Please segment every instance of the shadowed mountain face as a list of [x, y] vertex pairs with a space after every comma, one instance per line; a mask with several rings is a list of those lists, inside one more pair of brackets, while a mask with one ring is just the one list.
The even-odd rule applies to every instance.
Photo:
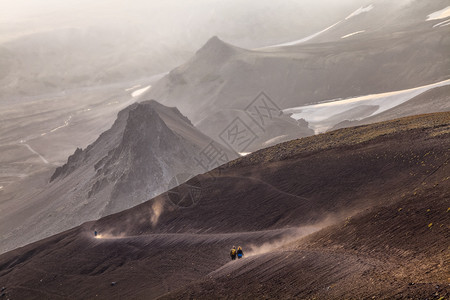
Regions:
[[[445, 297], [449, 295], [446, 269], [449, 243], [448, 234], [449, 164], [450, 112], [405, 118], [377, 124], [345, 129], [284, 143], [255, 152], [191, 180], [171, 191], [133, 208], [78, 227], [0, 256], [0, 280], [10, 298], [151, 298], [164, 297], [222, 298], [231, 297], [260, 298], [264, 296], [282, 298], [368, 298], [375, 296], [379, 298]], [[244, 246], [244, 260], [229, 263], [228, 250], [232, 245]], [[175, 191], [188, 195], [194, 199], [191, 206], [178, 206], [170, 195]], [[100, 235], [94, 239], [94, 230]]]
[[[28, 195], [32, 200], [27, 206], [20, 206], [15, 200], [1, 204], [6, 213], [1, 222], [2, 245], [1, 250], [11, 249], [70, 228], [87, 221], [132, 207], [166, 191], [169, 187], [184, 181], [215, 166], [200, 163], [202, 151], [209, 147], [218, 150], [222, 155], [216, 163], [223, 163], [233, 158], [234, 154], [215, 143], [196, 129], [187, 118], [175, 108], [166, 107], [154, 101], [148, 101], [134, 104], [121, 111], [112, 127], [85, 149], [77, 149], [64, 166], [58, 167], [52, 176], [51, 181], [39, 195]], [[20, 224], [16, 224], [19, 215], [25, 219]]]
[[[449, 27], [432, 27], [443, 20], [426, 21], [429, 14], [446, 7], [447, 1], [437, 1], [425, 6], [419, 1], [398, 2], [377, 1], [342, 20], [333, 27], [316, 37], [300, 42], [250, 50], [235, 47], [213, 36], [187, 63], [173, 70], [154, 85], [148, 93], [149, 97], [168, 105], [175, 105], [185, 112], [199, 128], [210, 136], [219, 137], [224, 128], [252, 106], [261, 92], [265, 92], [273, 103], [281, 110], [331, 100], [402, 90], [442, 81], [448, 79], [450, 62], [447, 50], [450, 46]], [[263, 148], [264, 141], [280, 136], [276, 129], [272, 135], [273, 125], [267, 124], [258, 136], [263, 136], [260, 141], [255, 142], [252, 150]], [[297, 127], [297, 137], [291, 124], [280, 121], [291, 139], [311, 135], [305, 123]], [[376, 112], [376, 106], [365, 109], [347, 111], [347, 119], [362, 119]], [[346, 116], [339, 116], [331, 126], [340, 122]], [[217, 125], [216, 120], [218, 115], [226, 118]], [[249, 119], [242, 119], [249, 126], [253, 123]]]

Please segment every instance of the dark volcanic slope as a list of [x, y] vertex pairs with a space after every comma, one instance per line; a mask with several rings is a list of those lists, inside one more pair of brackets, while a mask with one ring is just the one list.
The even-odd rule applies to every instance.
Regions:
[[227, 265], [210, 274], [210, 277], [165, 296], [164, 299], [183, 298], [206, 299], [229, 298], [259, 298], [342, 299], [363, 299], [372, 297], [386, 299], [447, 299], [450, 295], [449, 274], [450, 253], [449, 249], [450, 229], [448, 205], [450, 197], [448, 179], [449, 167], [438, 172], [412, 193], [404, 196], [402, 200], [392, 205], [374, 208], [283, 248], [235, 263]]
[[[25, 207], [15, 205], [16, 199], [0, 206], [3, 211], [0, 223], [1, 252], [13, 249], [63, 231], [91, 220], [132, 207], [168, 190], [174, 176], [180, 183], [215, 166], [204, 163], [200, 165], [201, 153], [212, 140], [196, 129], [187, 118], [175, 108], [170, 108], [153, 101], [147, 101], [132, 105], [121, 111], [112, 127], [101, 135], [95, 142], [83, 150], [77, 149], [66, 164], [56, 169], [49, 184], [37, 195], [33, 195], [31, 199], [20, 199], [26, 203]], [[213, 142], [214, 147], [232, 159], [234, 154]], [[223, 155], [224, 162], [229, 161]]]
[[[450, 112], [407, 118], [354, 128], [345, 129], [281, 144], [254, 153], [194, 179], [182, 186], [196, 201], [189, 207], [176, 205], [164, 194], [129, 210], [103, 218], [0, 256], [0, 281], [10, 298], [124, 298], [189, 297], [198, 298], [231, 297], [365, 298], [444, 297], [448, 296], [448, 239], [449, 169]], [[228, 250], [233, 243], [242, 245], [247, 255], [244, 260], [229, 263]], [[102, 235], [100, 239], [93, 238], [94, 229]], [[174, 189], [183, 195], [183, 188]], [[304, 240], [300, 238], [315, 231]]]
[[[396, 195], [397, 200], [389, 205], [373, 207], [334, 225], [277, 249], [270, 247], [271, 252], [249, 258], [237, 263], [228, 264], [209, 274], [207, 278], [166, 295], [162, 299], [187, 298], [201, 299], [234, 298], [259, 298], [342, 299], [371, 299], [447, 299], [450, 295], [450, 233], [450, 191], [450, 156], [447, 149], [446, 160], [426, 176], [420, 184], [410, 191]], [[425, 153], [425, 157], [436, 154], [430, 151]]]

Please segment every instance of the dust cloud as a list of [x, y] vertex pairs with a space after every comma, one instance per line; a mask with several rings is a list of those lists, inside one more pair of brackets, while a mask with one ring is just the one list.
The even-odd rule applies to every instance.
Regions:
[[161, 201], [156, 200], [152, 205], [150, 212], [150, 220], [153, 228], [154, 227], [157, 225], [160, 216], [163, 211], [163, 205], [161, 202]]
[[346, 214], [339, 214], [339, 216], [334, 215], [326, 217], [324, 220], [313, 225], [309, 225], [297, 227], [284, 234], [279, 238], [272, 241], [261, 244], [262, 245], [251, 244], [247, 246], [249, 250], [246, 251], [245, 256], [249, 257], [263, 254], [268, 253], [286, 246], [306, 236], [321, 230], [327, 227], [334, 225], [343, 220], [342, 215], [348, 215]]

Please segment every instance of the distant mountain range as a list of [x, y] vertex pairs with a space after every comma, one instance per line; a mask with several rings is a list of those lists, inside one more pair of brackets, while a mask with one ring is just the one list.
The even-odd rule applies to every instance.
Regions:
[[[238, 117], [259, 136], [250, 149], [261, 149], [268, 140], [281, 137], [284, 129], [288, 139], [311, 135], [310, 129], [321, 127], [319, 123], [312, 126], [303, 122], [294, 126], [280, 117], [274, 126], [282, 129], [271, 132], [274, 127], [270, 124], [253, 128], [254, 119], [245, 117], [249, 112], [259, 118], [268, 113], [258, 98], [262, 92], [269, 98], [273, 108], [284, 110], [318, 103], [369, 95], [405, 90], [443, 81], [449, 79], [450, 58], [447, 51], [450, 47], [449, 27], [434, 26], [446, 19], [427, 20], [429, 15], [446, 7], [447, 1], [438, 1], [426, 5], [417, 1], [405, 2], [376, 1], [360, 8], [328, 29], [308, 39], [257, 49], [248, 50], [233, 46], [216, 37], [211, 38], [188, 62], [170, 72], [153, 86], [143, 97], [155, 99], [166, 105], [178, 105], [202, 131], [219, 140], [221, 132]], [[339, 114], [331, 112], [321, 118], [327, 119], [325, 128], [330, 128], [344, 120], [359, 120], [376, 114], [379, 107], [366, 102], [357, 107]], [[254, 109], [255, 105], [262, 107], [257, 113]]]

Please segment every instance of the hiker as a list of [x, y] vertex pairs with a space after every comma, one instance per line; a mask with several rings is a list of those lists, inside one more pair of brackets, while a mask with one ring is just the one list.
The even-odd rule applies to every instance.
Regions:
[[237, 250], [236, 254], [237, 253], [238, 260], [239, 259], [243, 257], [243, 251], [241, 246], [238, 246]]
[[94, 231], [94, 236], [97, 237], [98, 233], [97, 231]]
[[231, 260], [235, 260], [236, 258], [236, 248], [234, 245], [230, 251], [230, 254]]

